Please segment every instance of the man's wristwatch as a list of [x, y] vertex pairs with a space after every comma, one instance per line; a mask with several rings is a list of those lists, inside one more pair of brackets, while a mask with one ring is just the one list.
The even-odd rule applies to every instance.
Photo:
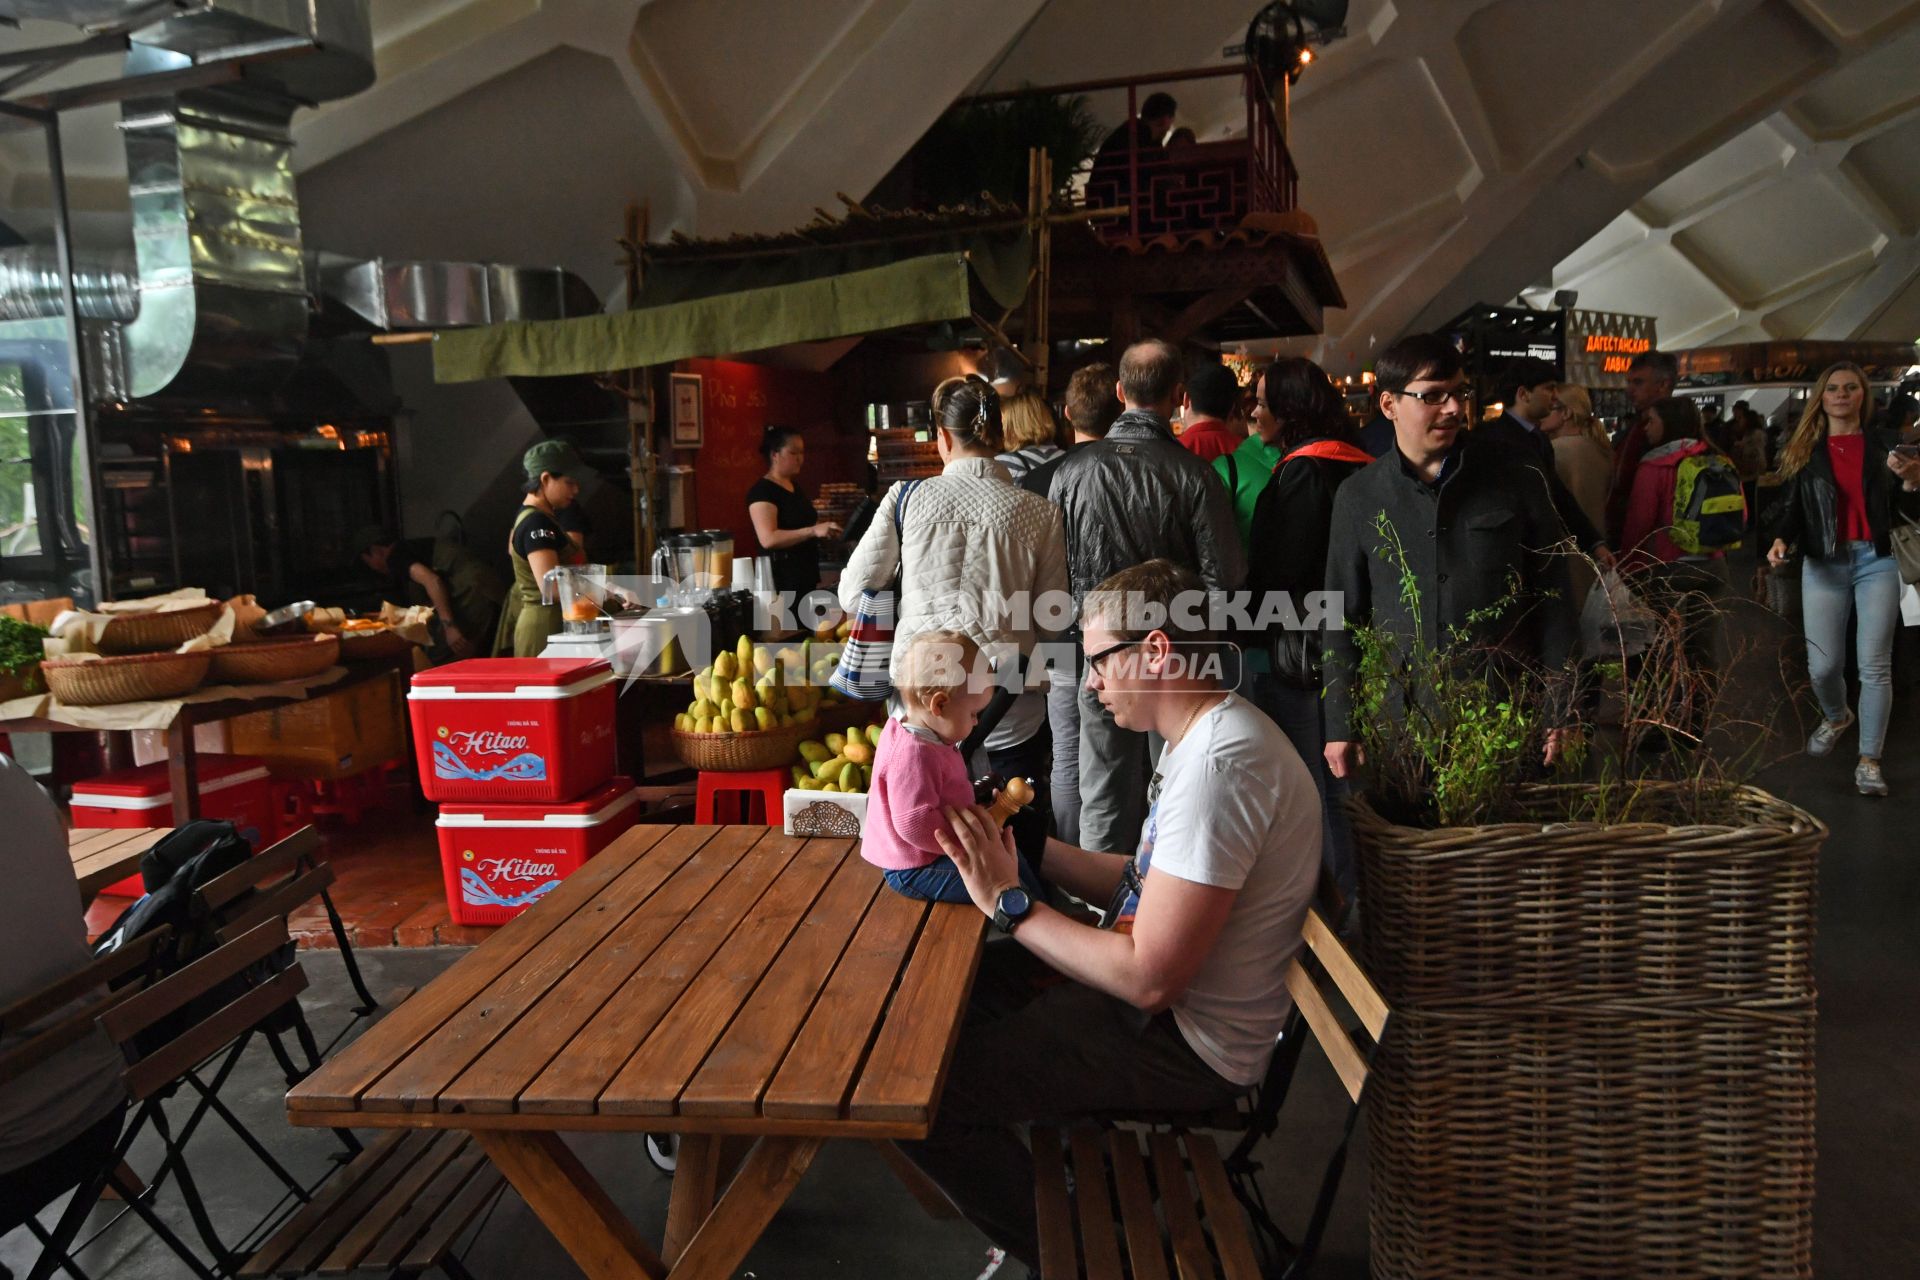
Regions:
[[992, 926], [1009, 935], [1013, 934], [1018, 925], [1026, 918], [1032, 907], [1031, 898], [1025, 889], [1017, 885], [1002, 890], [998, 896], [992, 918]]

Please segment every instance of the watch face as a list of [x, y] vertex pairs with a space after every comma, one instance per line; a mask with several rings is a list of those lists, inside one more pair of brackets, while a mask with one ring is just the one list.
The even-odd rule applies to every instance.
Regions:
[[1001, 912], [1011, 918], [1017, 919], [1023, 916], [1030, 910], [1031, 902], [1028, 893], [1022, 888], [1015, 887], [1002, 891], [999, 897], [998, 906]]

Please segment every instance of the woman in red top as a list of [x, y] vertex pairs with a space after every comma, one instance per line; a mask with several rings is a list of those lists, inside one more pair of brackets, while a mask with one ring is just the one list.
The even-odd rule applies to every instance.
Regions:
[[1794, 549], [1802, 553], [1802, 608], [1812, 685], [1824, 718], [1809, 740], [1807, 753], [1818, 758], [1830, 754], [1855, 718], [1847, 703], [1843, 650], [1848, 621], [1857, 615], [1856, 655], [1860, 676], [1860, 746], [1854, 781], [1862, 795], [1889, 794], [1879, 761], [1892, 708], [1891, 657], [1894, 628], [1898, 625], [1901, 583], [1888, 536], [1898, 511], [1909, 519], [1920, 517], [1920, 461], [1892, 452], [1898, 439], [1871, 426], [1874, 399], [1865, 374], [1856, 364], [1842, 363], [1830, 367], [1818, 380], [1800, 423], [1782, 452], [1779, 470], [1788, 485], [1768, 562], [1782, 568]]

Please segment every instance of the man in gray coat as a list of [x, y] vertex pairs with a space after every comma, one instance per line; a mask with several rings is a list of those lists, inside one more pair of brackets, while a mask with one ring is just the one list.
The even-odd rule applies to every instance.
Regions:
[[[1129, 346], [1120, 361], [1116, 391], [1125, 408], [1103, 439], [1079, 446], [1058, 466], [1048, 496], [1064, 513], [1070, 588], [1077, 607], [1096, 585], [1114, 574], [1156, 558], [1166, 558], [1197, 573], [1210, 590], [1241, 588], [1246, 572], [1228, 494], [1210, 465], [1179, 444], [1168, 423], [1184, 392], [1182, 357], [1173, 345], [1154, 339]], [[1080, 691], [1080, 846], [1101, 851], [1129, 852], [1136, 846], [1145, 814], [1151, 755], [1160, 746], [1147, 734], [1124, 730], [1084, 687]]]

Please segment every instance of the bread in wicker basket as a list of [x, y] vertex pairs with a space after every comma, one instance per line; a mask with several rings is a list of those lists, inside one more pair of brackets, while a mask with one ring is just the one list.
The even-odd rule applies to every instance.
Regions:
[[166, 653], [92, 657], [87, 659], [47, 658], [39, 666], [52, 695], [62, 703], [79, 706], [103, 705], [178, 697], [197, 689], [204, 681], [212, 661], [210, 652]]
[[688, 766], [703, 771], [737, 772], [784, 768], [795, 760], [799, 744], [818, 729], [817, 721], [811, 718], [796, 725], [751, 732], [725, 733], [693, 733], [676, 729], [671, 732], [675, 754]]
[[209, 601], [204, 604], [173, 610], [114, 614], [102, 629], [95, 646], [102, 655], [143, 654], [170, 650], [209, 631], [218, 619], [225, 606], [221, 601]]
[[337, 633], [339, 641], [339, 661], [346, 663], [389, 661], [408, 655], [415, 646], [397, 631], [385, 628], [344, 630]]
[[218, 647], [211, 651], [210, 679], [216, 683], [244, 684], [265, 683], [304, 678], [324, 671], [338, 660], [342, 643], [334, 636], [301, 636], [290, 639], [247, 642]]

